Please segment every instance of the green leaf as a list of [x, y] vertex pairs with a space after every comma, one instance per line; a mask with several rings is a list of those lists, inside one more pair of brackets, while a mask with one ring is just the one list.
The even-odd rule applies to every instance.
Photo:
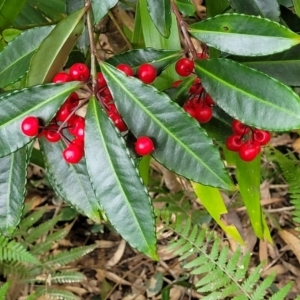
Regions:
[[158, 73], [162, 72], [166, 67], [175, 62], [182, 56], [182, 52], [175, 50], [163, 50], [151, 48], [144, 49], [138, 49], [130, 50], [121, 54], [114, 56], [105, 61], [112, 65], [116, 66], [121, 63], [129, 64], [135, 71], [141, 64], [146, 63], [150, 63], [156, 68]]
[[3, 300], [7, 299], [7, 297], [8, 291], [11, 285], [11, 281], [9, 281], [5, 283], [0, 287], [0, 299]]
[[193, 3], [189, 0], [175, 0], [175, 3], [180, 12], [184, 15], [189, 16], [193, 16], [195, 13], [195, 7]]
[[293, 0], [294, 7], [295, 13], [296, 13], [299, 18], [300, 16], [300, 1], [298, 0]]
[[156, 148], [152, 155], [159, 162], [169, 169], [187, 178], [205, 185], [210, 185], [226, 189], [232, 189], [232, 184], [228, 176], [220, 159], [219, 153], [206, 133], [198, 124], [198, 123], [187, 114], [165, 94], [158, 91], [152, 86], [146, 85], [136, 78], [128, 77], [108, 64], [102, 63], [101, 67], [120, 113], [123, 117], [128, 127], [136, 137], [146, 135], [152, 138], [155, 142]]
[[287, 85], [294, 86], [300, 86], [300, 79], [298, 75], [300, 74], [300, 45], [298, 45], [284, 52], [276, 54], [269, 56], [248, 58], [234, 57], [234, 59], [242, 62], [248, 66], [256, 69], [263, 72]]
[[19, 222], [22, 214], [22, 212], [26, 190], [27, 172], [27, 166], [29, 158], [28, 148], [25, 146], [17, 151], [6, 156], [0, 158], [0, 230], [2, 234], [6, 235], [10, 235], [13, 231]]
[[221, 0], [217, 1], [211, 0], [206, 0], [205, 4], [206, 8], [206, 15], [208, 18], [213, 17], [217, 15], [222, 14], [226, 11], [226, 9], [230, 8], [230, 6], [228, 0]]
[[279, 22], [280, 18], [280, 13], [279, 4], [277, 1], [271, 0], [266, 0], [262, 1], [258, 0], [246, 0], [242, 1], [236, 0], [229, 0], [230, 5], [233, 7], [236, 12], [251, 15], [255, 15], [270, 19]]
[[220, 107], [231, 116], [249, 125], [260, 128], [273, 131], [283, 131], [293, 129], [300, 128], [300, 101], [299, 96], [286, 86], [265, 74], [228, 59], [209, 59], [195, 62], [195, 71], [200, 78], [205, 89]]
[[26, 1], [27, 0], [1, 0], [0, 3], [0, 28], [3, 29], [7, 27], [11, 27], [13, 24], [13, 22], [16, 17], [19, 13], [24, 5]]
[[244, 244], [243, 238], [241, 236], [236, 226], [226, 224], [222, 219], [222, 215], [227, 214], [228, 212], [221, 195], [219, 190], [215, 188], [204, 186], [200, 184], [192, 183], [193, 188], [197, 196], [201, 203], [222, 229], [233, 238], [241, 244]]
[[2, 52], [0, 52], [0, 63], [1, 67], [0, 74], [0, 87], [3, 88], [9, 84], [17, 80], [27, 72], [29, 68], [30, 61], [34, 53], [41, 43], [52, 30], [53, 30], [54, 26], [46, 26], [44, 27], [39, 27], [31, 29], [24, 31], [16, 38], [6, 46]]
[[5, 29], [2, 33], [3, 39], [6, 40], [4, 41], [8, 43], [10, 42], [22, 33], [22, 31], [17, 29], [11, 28], [7, 28], [9, 29]]
[[280, 52], [300, 43], [300, 36], [287, 28], [277, 23], [260, 17], [235, 14], [223, 14], [191, 25], [189, 30], [192, 35], [203, 42], [222, 51], [236, 55], [251, 56], [266, 55]]
[[39, 140], [42, 152], [44, 156], [47, 174], [50, 183], [57, 194], [66, 202], [72, 206], [81, 213], [87, 216], [97, 222], [100, 220], [99, 211], [100, 209], [99, 204], [99, 200], [97, 199], [93, 190], [87, 170], [84, 157], [78, 164], [69, 164], [62, 158], [62, 152], [65, 147], [62, 142], [50, 143], [45, 139], [41, 138]]
[[71, 82], [69, 83], [57, 85], [51, 84], [36, 86], [7, 94], [0, 99], [0, 104], [1, 108], [0, 113], [0, 157], [5, 156], [24, 146], [25, 144], [29, 143], [32, 138], [24, 135], [21, 131], [20, 127], [23, 119], [28, 116], [31, 115], [38, 117], [46, 125], [54, 116], [57, 111], [69, 94], [79, 88], [79, 82]]
[[117, 132], [111, 121], [95, 99], [91, 99], [87, 109], [86, 120], [85, 151], [88, 169], [93, 187], [104, 211], [111, 223], [124, 239], [133, 247], [154, 259], [157, 259], [156, 248], [156, 241], [154, 225], [154, 219], [151, 201], [146, 189], [141, 180], [131, 157], [119, 132]]
[[75, 12], [60, 22], [44, 40], [32, 58], [29, 71], [27, 77], [27, 86], [50, 82], [54, 75], [62, 69], [67, 60], [68, 56], [82, 32], [84, 27], [82, 18], [86, 10], [86, 7]]
[[170, 35], [170, 30], [172, 22], [171, 13], [171, 5], [170, 0], [159, 0], [161, 1], [153, 0], [147, 0], [147, 7], [151, 18], [154, 24], [159, 32], [163, 37], [168, 38]]
[[107, 14], [109, 10], [117, 4], [118, 0], [91, 0], [93, 14], [94, 16], [94, 24], [95, 24], [99, 23], [102, 18]]

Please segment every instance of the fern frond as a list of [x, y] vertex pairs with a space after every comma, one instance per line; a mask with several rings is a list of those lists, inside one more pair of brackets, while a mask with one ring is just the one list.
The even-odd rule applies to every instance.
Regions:
[[[185, 221], [179, 218], [172, 224], [168, 219], [164, 226], [164, 230], [172, 230], [177, 236], [175, 242], [172, 242], [168, 248], [178, 255], [180, 261], [187, 258], [191, 260], [185, 263], [183, 267], [190, 270], [190, 274], [194, 274], [201, 275], [200, 280], [195, 284], [197, 291], [205, 295], [203, 299], [208, 300], [222, 300], [230, 298], [236, 300], [259, 300], [264, 298], [274, 280], [274, 276], [269, 276], [262, 281], [260, 281], [262, 265], [259, 265], [248, 277], [247, 275], [250, 259], [250, 254], [242, 255], [239, 248], [230, 258], [228, 247], [221, 246], [220, 239], [213, 234], [196, 226], [191, 226], [190, 221]], [[290, 288], [290, 284], [284, 287], [285, 292], [277, 296], [276, 300], [283, 300], [286, 294]]]
[[0, 300], [5, 300], [7, 295], [7, 293], [10, 287], [11, 283], [12, 282], [7, 282], [1, 286], [0, 289]]
[[[285, 298], [291, 289], [293, 285], [293, 283], [291, 282], [289, 283], [283, 287], [271, 297], [270, 296], [269, 300], [278, 300], [285, 299]], [[299, 300], [300, 296], [298, 296], [296, 300], [298, 299]]]
[[3, 261], [19, 262], [26, 263], [35, 264], [39, 264], [39, 260], [35, 257], [29, 252], [19, 243], [13, 240], [9, 240], [7, 237], [0, 235], [0, 262]]
[[51, 299], [70, 300], [80, 300], [80, 298], [75, 295], [71, 292], [66, 290], [52, 288], [46, 287], [40, 287], [42, 288], [38, 288], [36, 292], [37, 298], [36, 298], [37, 300], [39, 296], [40, 297], [44, 295], [48, 298], [46, 299]]
[[83, 274], [79, 272], [61, 271], [62, 272], [58, 272], [51, 274], [50, 278], [51, 282], [56, 283], [62, 284], [65, 283], [72, 283], [81, 282], [85, 280], [86, 280], [86, 276]]
[[43, 261], [43, 265], [47, 268], [57, 268], [67, 264], [74, 261], [91, 252], [98, 246], [96, 245], [90, 245], [88, 246], [84, 246], [75, 248], [68, 251], [64, 251], [54, 256], [52, 255], [48, 257]]
[[37, 243], [31, 250], [31, 253], [35, 255], [41, 255], [45, 253], [50, 250], [53, 245], [54, 242], [61, 240], [68, 234], [69, 230], [63, 228], [47, 236], [46, 240], [41, 243]]
[[4, 277], [10, 276], [8, 275], [17, 276], [21, 279], [23, 278], [27, 278], [31, 275], [29, 275], [30, 271], [30, 268], [24, 264], [17, 262], [11, 262], [5, 261], [7, 262], [0, 262], [0, 266], [1, 274], [3, 274]]
[[283, 176], [286, 181], [288, 185], [288, 189], [290, 196], [290, 202], [294, 205], [295, 209], [293, 212], [293, 219], [296, 223], [300, 223], [300, 167], [299, 162], [293, 154], [291, 154], [288, 156], [283, 155], [280, 151], [274, 150], [274, 156], [275, 160], [279, 165], [282, 171]]

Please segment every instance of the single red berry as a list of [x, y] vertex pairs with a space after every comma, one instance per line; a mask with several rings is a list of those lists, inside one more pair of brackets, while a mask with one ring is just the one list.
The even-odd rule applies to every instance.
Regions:
[[71, 113], [73, 109], [72, 104], [65, 102], [60, 108], [57, 113], [56, 116], [56, 120], [60, 122], [64, 122], [69, 116]]
[[243, 135], [249, 132], [250, 131], [250, 127], [245, 124], [242, 123], [238, 120], [234, 119], [232, 123], [232, 128], [233, 132], [237, 134], [238, 135]]
[[206, 94], [204, 98], [205, 103], [209, 106], [211, 106], [215, 105], [215, 102], [214, 101], [209, 94]]
[[173, 82], [171, 87], [175, 88], [179, 86], [183, 81], [181, 80], [176, 80], [178, 81]]
[[52, 82], [55, 83], [62, 83], [69, 82], [73, 80], [72, 76], [69, 75], [69, 74], [62, 72], [57, 73], [52, 79]]
[[135, 144], [135, 151], [138, 155], [143, 156], [151, 154], [155, 149], [154, 144], [152, 140], [152, 139], [147, 136], [142, 136], [138, 138]]
[[255, 141], [249, 140], [243, 143], [238, 151], [239, 155], [241, 159], [248, 162], [254, 160], [259, 153], [261, 148], [259, 143], [254, 140]]
[[198, 108], [197, 111], [196, 119], [197, 119], [199, 123], [206, 123], [210, 121], [212, 117], [213, 113], [212, 108], [206, 105], [203, 106]]
[[50, 124], [44, 131], [44, 137], [50, 142], [55, 143], [53, 142], [58, 142], [61, 138], [61, 136], [59, 132], [58, 133], [58, 128], [59, 128], [57, 124]]
[[102, 72], [98, 72], [97, 74], [97, 78], [98, 88], [100, 89], [108, 85], [107, 84], [107, 83]]
[[115, 67], [121, 71], [123, 71], [126, 75], [130, 76], [134, 76], [134, 72], [132, 68], [127, 64], [120, 64]]
[[84, 81], [88, 80], [90, 75], [90, 72], [87, 66], [88, 65], [86, 65], [82, 63], [74, 63], [70, 68], [69, 72], [73, 80]]
[[74, 115], [69, 119], [68, 124], [68, 130], [72, 135], [78, 137], [76, 138], [84, 140], [85, 126], [85, 119], [82, 117], [78, 115]]
[[152, 83], [155, 79], [157, 75], [157, 72], [155, 67], [150, 64], [146, 63], [140, 65], [137, 72], [137, 76], [140, 80], [146, 84], [148, 84]]
[[79, 102], [79, 97], [77, 93], [76, 92], [72, 92], [74, 93], [71, 93], [69, 97], [67, 98], [66, 103], [69, 103], [72, 108], [74, 108], [78, 106]]
[[33, 116], [28, 116], [22, 121], [21, 125], [21, 129], [24, 135], [34, 137], [32, 136], [36, 136], [39, 132], [39, 121], [37, 117]]
[[65, 161], [71, 164], [75, 164], [79, 162], [82, 158], [84, 156], [84, 152], [83, 148], [79, 145], [74, 143], [70, 143], [63, 151], [63, 157]]
[[192, 107], [188, 105], [186, 105], [183, 107], [186, 113], [187, 113], [192, 117], [196, 119], [197, 115], [197, 111]]
[[243, 143], [244, 143], [241, 137], [242, 136], [236, 135], [238, 134], [234, 134], [230, 136], [226, 139], [226, 146], [228, 150], [233, 151], [239, 151], [240, 148]]
[[79, 146], [83, 149], [84, 149], [84, 140], [83, 140], [79, 138], [76, 138], [74, 139], [70, 142]]
[[210, 57], [206, 54], [208, 53], [203, 52], [199, 52], [198, 54], [197, 52], [197, 58], [201, 60], [207, 59]]
[[181, 58], [176, 62], [175, 69], [178, 75], [183, 76], [188, 76], [193, 72], [194, 66], [194, 61], [191, 60], [187, 58]]
[[253, 136], [254, 140], [256, 140], [259, 144], [264, 145], [268, 144], [270, 142], [271, 138], [271, 133], [268, 131], [256, 129], [254, 129]]
[[117, 117], [113, 119], [113, 121], [115, 125], [119, 130], [121, 132], [128, 130], [128, 129], [125, 123], [119, 114], [118, 116], [117, 114]]

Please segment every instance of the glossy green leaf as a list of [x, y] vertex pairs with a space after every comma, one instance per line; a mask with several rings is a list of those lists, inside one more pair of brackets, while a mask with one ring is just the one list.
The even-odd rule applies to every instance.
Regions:
[[145, 185], [147, 186], [149, 181], [149, 176], [150, 166], [151, 156], [149, 155], [145, 155], [147, 156], [142, 157], [139, 162], [138, 167], [139, 173], [141, 177], [142, 178]]
[[264, 216], [260, 202], [260, 174], [261, 166], [260, 155], [254, 160], [250, 162], [246, 162], [239, 158], [239, 156], [235, 153], [234, 157], [236, 168], [236, 174], [238, 183], [238, 187], [244, 203], [247, 209], [248, 214], [254, 231], [257, 237], [261, 239], [264, 239], [272, 243], [272, 239]]
[[91, 99], [88, 106], [86, 117], [85, 152], [88, 170], [93, 187], [104, 211], [113, 226], [130, 245], [140, 251], [152, 258], [157, 260], [156, 247], [156, 242], [153, 211], [150, 198], [145, 187], [140, 178], [138, 172], [132, 159], [119, 132], [118, 133], [111, 121], [95, 99]]
[[147, 0], [147, 7], [151, 18], [154, 24], [159, 32], [163, 37], [168, 38], [170, 35], [170, 30], [172, 21], [171, 14], [171, 5], [170, 0], [159, 0], [161, 1], [153, 0]]
[[69, 54], [82, 32], [84, 27], [82, 18], [85, 12], [85, 7], [75, 12], [60, 22], [52, 31], [42, 43], [32, 58], [29, 71], [27, 77], [27, 85], [30, 86], [38, 84], [50, 82], [54, 75], [62, 69], [67, 60]]
[[200, 184], [192, 183], [193, 188], [197, 196], [201, 203], [221, 228], [229, 235], [241, 244], [244, 244], [244, 241], [236, 227], [233, 225], [227, 224], [222, 220], [222, 216], [228, 213], [227, 209], [225, 205], [222, 197], [219, 190], [215, 188], [204, 186]]
[[294, 7], [295, 13], [296, 13], [299, 18], [300, 16], [300, 1], [298, 0], [293, 0]]
[[99, 23], [102, 18], [107, 14], [109, 10], [117, 4], [118, 0], [91, 0], [93, 14], [94, 16], [94, 22], [95, 24]]
[[0, 63], [1, 67], [0, 74], [0, 87], [2, 88], [13, 82], [17, 80], [27, 72], [29, 68], [30, 61], [34, 53], [41, 43], [53, 29], [53, 26], [46, 26], [44, 27], [38, 27], [24, 31], [16, 38], [6, 46], [2, 52], [0, 52]]
[[180, 12], [184, 15], [189, 16], [193, 16], [195, 13], [195, 7], [193, 3], [189, 0], [175, 0], [175, 3]]
[[181, 51], [171, 50], [163, 50], [151, 48], [147, 48], [143, 49], [138, 49], [130, 50], [121, 54], [114, 56], [105, 61], [112, 65], [116, 66], [121, 63], [129, 64], [135, 71], [141, 64], [146, 63], [150, 63], [156, 68], [158, 73], [162, 72], [166, 67], [175, 62], [179, 59], [182, 55]]
[[10, 235], [18, 224], [21, 218], [25, 195], [26, 191], [27, 171], [27, 165], [29, 161], [29, 152], [26, 146], [17, 151], [6, 156], [0, 158], [0, 232], [5, 235]]
[[270, 19], [278, 22], [280, 19], [280, 15], [279, 4], [277, 1], [271, 0], [263, 0], [265, 1], [257, 0], [245, 0], [241, 1], [237, 0], [229, 0], [230, 5], [233, 7], [236, 12], [251, 15], [255, 15]]
[[50, 143], [42, 137], [39, 141], [44, 158], [48, 180], [57, 194], [67, 203], [83, 214], [95, 221], [99, 223], [100, 219], [99, 211], [100, 209], [99, 201], [96, 197], [93, 189], [90, 180], [87, 170], [86, 163], [84, 157], [78, 164], [70, 164], [65, 161], [62, 156], [62, 152], [65, 147], [64, 142]]
[[14, 21], [14, 26], [17, 27], [27, 26], [29, 24], [33, 24], [37, 26], [49, 25], [49, 20], [27, 2], [26, 2], [21, 11], [17, 17]]
[[11, 27], [13, 24], [13, 22], [16, 17], [19, 13], [24, 5], [26, 1], [27, 0], [0, 0], [0, 28], [3, 29], [7, 27]]
[[276, 54], [269, 56], [258, 57], [248, 58], [234, 57], [234, 59], [242, 62], [248, 66], [256, 69], [263, 72], [287, 85], [292, 86], [300, 86], [300, 45], [298, 45], [284, 52]]
[[228, 0], [221, 0], [217, 1], [211, 0], [206, 0], [205, 5], [206, 3], [206, 15], [208, 18], [213, 17], [220, 14], [224, 13], [226, 10], [226, 9], [230, 7]]
[[249, 125], [260, 128], [273, 131], [282, 131], [300, 128], [300, 101], [299, 96], [288, 87], [276, 80], [266, 75], [239, 63], [226, 59], [212, 59], [199, 61], [195, 62], [195, 71], [200, 78], [205, 89], [220, 107], [231, 116]]
[[22, 31], [17, 29], [11, 28], [7, 28], [9, 29], [5, 29], [2, 33], [3, 39], [6, 40], [4, 41], [8, 43], [10, 42], [22, 33]]
[[250, 56], [267, 55], [283, 51], [292, 47], [300, 43], [300, 36], [287, 28], [275, 22], [259, 17], [246, 15], [232, 14], [223, 14], [191, 25], [189, 30], [192, 35], [203, 42], [222, 51], [232, 54], [246, 56]]
[[57, 85], [51, 84], [33, 87], [10, 93], [0, 99], [0, 157], [6, 156], [27, 144], [32, 138], [24, 135], [21, 131], [21, 123], [24, 118], [31, 115], [36, 116], [46, 124], [51, 120], [59, 108], [70, 93], [79, 88], [79, 82], [71, 82], [65, 84]]
[[213, 145], [211, 140], [197, 122], [188, 115], [175, 103], [165, 94], [161, 93], [151, 86], [143, 84], [140, 80], [132, 77], [128, 77], [110, 65], [103, 63], [102, 69], [114, 98], [118, 109], [129, 128], [136, 137], [146, 135], [152, 138], [155, 142], [156, 147], [152, 157], [169, 169], [193, 181], [226, 189], [232, 189], [232, 184], [228, 176], [220, 159], [219, 152]]

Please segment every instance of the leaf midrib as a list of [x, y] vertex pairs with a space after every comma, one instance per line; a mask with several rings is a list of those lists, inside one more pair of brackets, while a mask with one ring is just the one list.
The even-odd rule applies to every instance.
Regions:
[[[188, 148], [186, 146], [181, 140], [178, 140], [170, 130], [162, 124], [160, 120], [154, 115], [156, 114], [149, 114], [149, 110], [147, 110], [144, 106], [143, 107], [139, 101], [135, 101], [139, 107], [141, 107], [144, 112], [149, 116], [150, 116], [154, 117], [152, 118], [159, 126], [165, 130], [165, 132], [169, 132], [169, 135], [176, 141], [180, 144], [183, 149], [187, 150], [188, 153], [192, 154], [191, 156], [195, 158], [196, 158], [196, 160], [201, 162], [202, 165], [219, 179], [225, 186], [229, 186], [228, 185], [223, 179], [219, 177], [217, 173], [216, 173], [206, 164], [205, 164], [203, 160], [192, 151]], [[121, 89], [123, 85], [122, 82], [118, 80], [118, 78], [113, 76], [116, 80], [118, 83]], [[127, 89], [123, 89], [127, 95], [128, 94], [130, 96], [134, 96]], [[107, 68], [105, 69], [112, 74]], [[130, 97], [135, 100], [135, 97]], [[174, 105], [178, 105], [174, 102], [173, 101]]]
[[108, 159], [108, 162], [111, 167], [113, 175], [114, 176], [119, 187], [119, 190], [121, 190], [121, 194], [123, 195], [123, 199], [125, 199], [127, 206], [131, 212], [131, 214], [134, 218], [135, 222], [138, 226], [135, 227], [139, 229], [139, 230], [144, 239], [146, 245], [150, 246], [142, 230], [139, 222], [135, 215], [135, 214], [129, 202], [125, 192], [122, 186], [115, 170], [116, 170], [112, 161], [111, 157], [109, 153], [108, 148], [104, 139], [103, 132], [100, 126], [101, 122], [99, 118], [99, 114], [97, 112], [98, 108], [96, 107], [97, 103], [95, 100], [91, 100], [95, 103], [93, 103], [93, 108], [97, 122], [97, 126], [100, 133], [100, 137], [102, 141], [104, 151], [106, 152], [106, 155]]

